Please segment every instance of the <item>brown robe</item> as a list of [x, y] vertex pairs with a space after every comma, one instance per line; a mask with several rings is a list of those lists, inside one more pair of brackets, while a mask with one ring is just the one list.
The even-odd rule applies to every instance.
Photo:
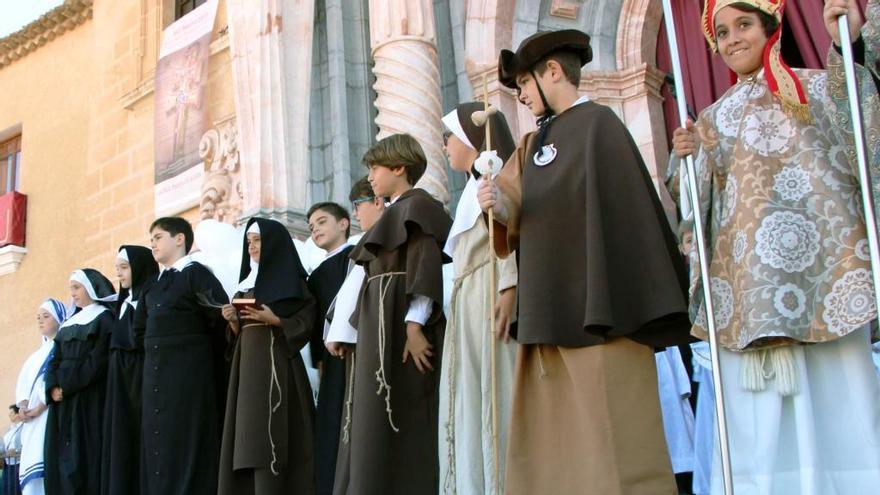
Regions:
[[[442, 251], [451, 223], [441, 204], [418, 188], [405, 193], [383, 215], [352, 252], [351, 257], [365, 268], [366, 277], [357, 308], [351, 320], [358, 333], [349, 444], [340, 449], [334, 493], [354, 495], [432, 494], [439, 489], [438, 442], [438, 421], [440, 365], [445, 321], [442, 310], [443, 293], [442, 264], [446, 261]], [[424, 335], [433, 346], [432, 370], [422, 375], [410, 359], [403, 365], [402, 360], [407, 336], [405, 318], [411, 299], [415, 294], [426, 296], [434, 302], [432, 314], [423, 329]], [[390, 387], [380, 389], [380, 381]], [[380, 315], [384, 315], [384, 323], [380, 324]]]
[[[240, 333], [230, 339], [233, 350], [220, 462], [219, 495], [230, 495], [298, 493], [304, 494], [314, 493], [313, 448], [314, 403], [310, 385], [300, 351], [308, 342], [316, 314], [314, 297], [307, 293], [307, 299], [279, 303], [291, 307], [287, 317], [281, 317], [282, 327], [270, 327], [251, 320], [242, 320]], [[278, 386], [271, 386], [273, 356]], [[273, 404], [281, 403], [274, 413], [270, 413], [270, 392]], [[253, 298], [253, 290], [234, 297]], [[274, 441], [274, 467], [278, 475], [272, 474], [273, 460]], [[271, 442], [268, 434], [271, 414]], [[268, 353], [272, 345], [272, 356]]]
[[517, 359], [505, 478], [506, 494], [558, 493], [652, 495], [675, 493], [675, 483], [664, 439], [652, 346], [663, 347], [689, 341], [684, 267], [651, 179], [626, 128], [609, 108], [589, 102], [568, 109], [554, 119], [543, 142], [556, 148], [556, 159], [542, 167], [534, 165], [534, 134], [527, 134], [496, 180], [509, 216], [507, 224], [495, 232], [496, 249], [502, 256], [517, 249], [519, 257], [519, 325], [517, 338], [522, 345]]

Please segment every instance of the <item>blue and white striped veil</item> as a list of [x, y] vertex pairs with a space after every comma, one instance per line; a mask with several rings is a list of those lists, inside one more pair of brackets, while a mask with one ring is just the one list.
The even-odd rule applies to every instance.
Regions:
[[60, 326], [72, 314], [71, 308], [67, 306], [59, 300], [52, 298], [48, 298], [41, 304], [40, 308], [45, 310], [51, 314], [56, 320]]

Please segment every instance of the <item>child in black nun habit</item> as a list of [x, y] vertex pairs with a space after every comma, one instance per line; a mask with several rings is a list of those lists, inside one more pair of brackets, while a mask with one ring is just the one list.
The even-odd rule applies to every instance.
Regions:
[[115, 262], [120, 289], [116, 307], [118, 316], [111, 334], [104, 427], [101, 491], [102, 495], [119, 494], [137, 495], [139, 491], [139, 475], [142, 379], [144, 358], [143, 332], [134, 333], [134, 314], [144, 288], [155, 281], [159, 268], [149, 248], [132, 245], [124, 245], [119, 248]]
[[48, 365], [46, 383], [49, 411], [46, 435], [45, 478], [46, 494], [100, 494], [103, 417], [109, 342], [115, 319], [113, 304], [116, 300], [116, 293], [110, 281], [95, 269], [85, 268], [73, 272], [69, 278], [70, 292], [78, 312], [62, 324], [55, 338], [53, 356]]
[[317, 314], [316, 303], [306, 284], [306, 274], [287, 229], [275, 220], [253, 218], [247, 223], [238, 289], [233, 299], [254, 299], [252, 306], [225, 305], [221, 311], [228, 322], [228, 333], [232, 350], [231, 367], [221, 453], [221, 463], [218, 493], [222, 495], [314, 493], [313, 438], [314, 406], [311, 389], [300, 351], [308, 343]]

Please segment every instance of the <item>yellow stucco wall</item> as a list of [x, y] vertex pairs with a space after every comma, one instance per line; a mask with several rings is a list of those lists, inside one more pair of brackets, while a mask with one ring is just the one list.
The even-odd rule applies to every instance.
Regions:
[[[96, 0], [92, 18], [0, 70], [0, 132], [20, 124], [22, 129], [22, 159], [20, 191], [28, 196], [26, 256], [17, 271], [0, 278], [0, 406], [13, 403], [15, 382], [22, 363], [40, 344], [34, 318], [38, 305], [49, 295], [68, 301], [67, 277], [72, 270], [85, 266], [97, 268], [115, 282], [113, 263], [119, 244], [148, 244], [147, 228], [154, 217], [153, 178], [154, 94], [138, 88], [151, 88], [161, 30], [173, 20], [171, 0]], [[234, 113], [230, 59], [226, 35], [225, 3], [221, 1], [215, 22], [209, 76], [209, 110], [212, 122]], [[195, 222], [199, 213], [195, 207], [182, 215]]]

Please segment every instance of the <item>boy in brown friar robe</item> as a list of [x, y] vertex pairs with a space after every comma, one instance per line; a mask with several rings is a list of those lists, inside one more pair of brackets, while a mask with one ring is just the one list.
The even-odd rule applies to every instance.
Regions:
[[520, 285], [518, 340], [521, 344], [517, 359], [506, 463], [506, 494], [547, 494], [656, 495], [677, 493], [664, 438], [653, 348], [674, 345], [688, 340], [685, 270], [650, 177], [628, 130], [610, 109], [577, 96], [582, 66], [592, 59], [588, 36], [578, 30], [537, 33], [523, 41], [516, 53], [503, 50], [499, 62], [499, 82], [518, 91], [518, 97], [539, 119], [540, 130], [526, 135], [494, 183], [483, 181], [478, 194], [482, 210], [494, 209], [498, 226], [495, 249], [502, 256], [515, 248], [518, 252]]
[[441, 251], [452, 223], [441, 204], [423, 190], [412, 188], [426, 170], [426, 158], [418, 142], [408, 134], [396, 134], [381, 140], [365, 154], [364, 163], [369, 167], [369, 180], [376, 195], [390, 198], [392, 204], [352, 251], [351, 258], [365, 269], [365, 276], [358, 304], [350, 322], [358, 331], [351, 421], [349, 466], [338, 466], [334, 492], [338, 494], [429, 494], [437, 492], [439, 485], [437, 448], [438, 430], [439, 369], [445, 322], [442, 310], [443, 293], [442, 264], [447, 261]]
[[[356, 351], [357, 331], [350, 323], [350, 317], [354, 313], [364, 278], [364, 268], [349, 258], [348, 272], [342, 285], [327, 311], [324, 338], [329, 355], [344, 362], [345, 389], [342, 422], [332, 482], [336, 485], [348, 486], [349, 481], [351, 412], [353, 403], [353, 375]], [[349, 196], [352, 206], [352, 213], [363, 232], [368, 232], [386, 210], [385, 199], [376, 196], [369, 181], [365, 175], [352, 186]], [[316, 478], [320, 484], [320, 475], [316, 472]]]

